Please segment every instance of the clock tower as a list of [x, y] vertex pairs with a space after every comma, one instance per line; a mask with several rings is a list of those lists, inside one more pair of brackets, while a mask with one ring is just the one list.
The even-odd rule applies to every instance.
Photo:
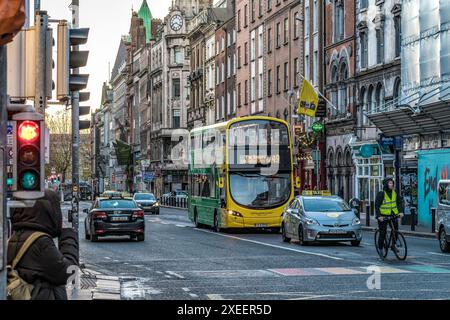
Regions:
[[186, 18], [186, 19], [190, 19], [192, 18], [198, 13], [205, 8], [212, 7], [214, 1], [212, 0], [172, 0], [172, 5], [171, 10], [177, 10], [181, 11]]

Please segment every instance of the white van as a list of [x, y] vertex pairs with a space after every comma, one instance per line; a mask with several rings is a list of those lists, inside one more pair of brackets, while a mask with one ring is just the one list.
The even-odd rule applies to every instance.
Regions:
[[443, 252], [450, 252], [450, 180], [442, 180], [439, 182], [438, 195], [438, 199], [437, 208], [436, 215], [437, 213], [436, 222], [436, 231], [438, 235], [440, 247]]

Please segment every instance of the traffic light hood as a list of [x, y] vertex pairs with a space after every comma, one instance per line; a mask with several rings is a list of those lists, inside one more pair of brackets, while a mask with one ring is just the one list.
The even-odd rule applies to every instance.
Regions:
[[62, 226], [62, 215], [60, 201], [58, 194], [51, 190], [46, 190], [43, 198], [37, 200], [33, 208], [19, 209], [14, 209], [11, 219], [12, 221], [14, 231], [21, 230], [20, 229], [41, 231], [47, 233], [53, 237], [57, 237], [61, 234]]

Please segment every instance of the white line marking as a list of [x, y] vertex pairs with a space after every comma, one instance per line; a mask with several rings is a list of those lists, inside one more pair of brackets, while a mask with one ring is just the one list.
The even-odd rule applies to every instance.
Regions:
[[449, 257], [450, 255], [448, 254], [439, 253], [431, 252], [427, 252], [427, 254], [429, 254], [441, 256]]
[[207, 294], [207, 297], [211, 300], [229, 300], [224, 298], [223, 299], [222, 295], [218, 294]]
[[173, 278], [169, 275], [165, 275], [166, 278]]
[[241, 238], [233, 236], [226, 235], [218, 233], [211, 232], [206, 230], [194, 229], [203, 232], [212, 234], [224, 237], [243, 241], [262, 245], [271, 247], [285, 250], [290, 251], [317, 256], [323, 257], [335, 260], [345, 260], [342, 258], [336, 257], [324, 254], [311, 252], [307, 251], [290, 248], [271, 244], [266, 243], [258, 241]]
[[155, 271], [159, 274], [163, 274], [163, 272], [159, 271]]
[[112, 258], [108, 257], [104, 257], [105, 259], [112, 260]]
[[172, 271], [166, 271], [167, 274], [177, 277], [181, 279], [185, 279], [186, 278]]
[[188, 226], [186, 225], [178, 225], [180, 224], [176, 225], [176, 227], [179, 227], [184, 228]]
[[182, 288], [182, 290], [186, 292], [190, 292], [190, 289], [188, 288]]
[[194, 298], [198, 298], [198, 295], [191, 293], [190, 292], [190, 296]]

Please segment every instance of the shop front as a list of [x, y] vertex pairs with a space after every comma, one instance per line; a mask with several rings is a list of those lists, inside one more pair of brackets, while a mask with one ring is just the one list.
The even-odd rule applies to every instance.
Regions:
[[370, 205], [371, 214], [374, 214], [374, 206], [377, 193], [383, 189], [383, 181], [386, 176], [395, 176], [394, 163], [395, 157], [392, 149], [390, 145], [381, 144], [377, 141], [366, 141], [358, 143], [351, 144], [354, 162], [356, 168], [355, 181], [355, 197], [359, 199], [363, 204], [364, 207]]

